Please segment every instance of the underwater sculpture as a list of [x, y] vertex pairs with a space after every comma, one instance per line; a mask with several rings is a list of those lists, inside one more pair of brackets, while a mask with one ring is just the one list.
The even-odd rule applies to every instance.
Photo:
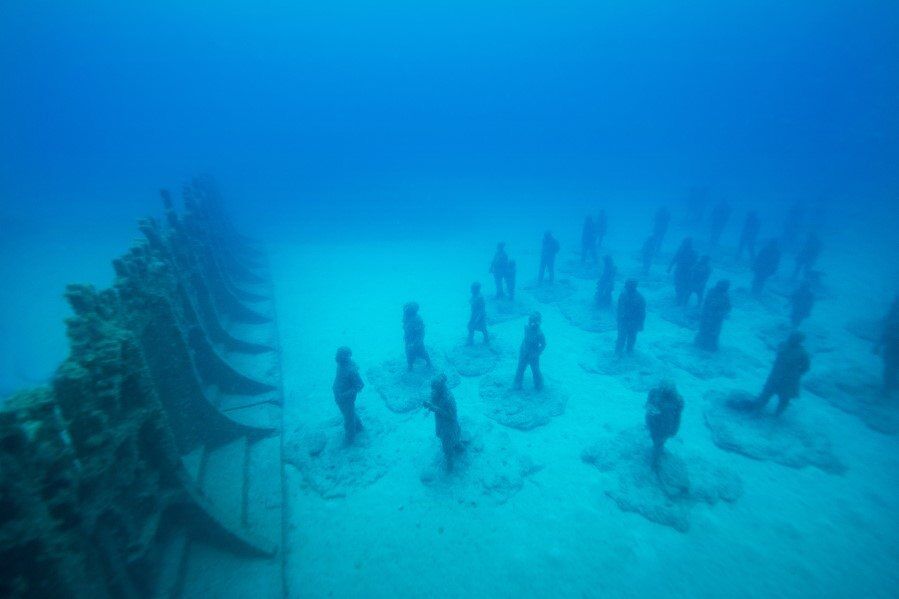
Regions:
[[697, 260], [697, 254], [693, 247], [691, 238], [687, 237], [683, 241], [681, 245], [669, 264], [668, 269], [668, 274], [674, 269], [675, 303], [679, 306], [686, 306], [690, 295], [693, 269]]
[[475, 332], [482, 333], [484, 344], [489, 345], [489, 334], [487, 330], [486, 303], [481, 293], [481, 285], [478, 281], [471, 285], [470, 311], [470, 315], [467, 327], [468, 329], [467, 345], [473, 345]]
[[816, 298], [812, 288], [811, 282], [806, 278], [797, 288], [790, 297], [791, 310], [790, 319], [793, 327], [797, 327], [806, 319], [810, 316]]
[[607, 233], [608, 223], [607, 216], [605, 210], [600, 210], [596, 220], [596, 245], [597, 249], [601, 248], [606, 234]]
[[716, 205], [711, 214], [710, 231], [710, 244], [713, 249], [719, 244], [721, 236], [729, 220], [731, 212], [731, 207], [727, 202], [723, 200]]
[[[172, 596], [179, 587], [185, 596], [200, 595], [199, 586], [216, 596], [222, 587], [206, 573], [212, 568], [204, 555], [216, 554], [216, 567], [249, 573], [233, 592], [246, 594], [251, 586], [261, 597], [283, 597], [280, 559], [275, 558], [281, 536], [281, 511], [264, 507], [281, 505], [280, 368], [277, 347], [262, 342], [275, 336], [274, 323], [266, 317], [271, 299], [263, 296], [267, 284], [262, 253], [234, 230], [220, 209], [212, 182], [194, 179], [185, 189], [185, 215], [176, 214], [170, 194], [162, 193], [167, 222], [145, 219], [139, 224], [144, 237], [113, 263], [116, 276], [112, 287], [99, 291], [89, 285], [69, 285], [65, 293], [74, 313], [66, 322], [71, 351], [49, 386], [10, 397], [0, 410], [0, 485], [2, 498], [0, 527], [0, 597], [121, 597]], [[250, 485], [260, 501], [235, 504], [219, 486], [222, 479], [239, 490]], [[255, 339], [236, 338], [237, 329]]]
[[899, 296], [894, 301], [887, 315], [884, 319], [882, 333], [875, 346], [875, 352], [879, 353], [883, 360], [883, 379], [882, 392], [885, 397], [890, 396], [896, 388], [899, 377]]
[[653, 469], [657, 469], [664, 450], [664, 444], [670, 438], [676, 435], [679, 429], [684, 402], [672, 381], [663, 381], [649, 392], [645, 407], [645, 422], [653, 443], [653, 448], [650, 461]]
[[561, 247], [550, 231], [546, 231], [542, 241], [540, 262], [538, 276], [538, 284], [542, 284], [546, 277], [551, 284], [555, 279], [555, 259]]
[[753, 210], [748, 213], [744, 221], [740, 236], [736, 257], [741, 259], [745, 250], [751, 261], [754, 261], [756, 254], [756, 243], [761, 226], [761, 222], [757, 211]]
[[530, 368], [533, 379], [534, 388], [540, 391], [543, 387], [543, 377], [540, 367], [540, 357], [546, 346], [546, 340], [541, 328], [542, 318], [540, 312], [534, 312], [530, 317], [525, 329], [519, 353], [519, 359], [513, 385], [515, 389], [522, 389], [523, 377], [526, 369]]
[[752, 266], [753, 274], [753, 278], [751, 290], [752, 294], [757, 296], [761, 294], [768, 279], [777, 272], [781, 257], [781, 252], [778, 243], [776, 239], [771, 239], [757, 255]]
[[586, 216], [583, 226], [581, 238], [581, 263], [586, 263], [588, 260], [594, 263], [598, 261], [597, 250], [597, 229], [592, 217]]
[[506, 270], [503, 279], [505, 283], [507, 296], [510, 301], [514, 301], [516, 289], [517, 267], [516, 261], [509, 259], [507, 263]]
[[658, 209], [654, 217], [652, 237], [655, 239], [657, 252], [661, 248], [663, 241], [668, 229], [671, 218], [671, 214], [668, 208], [663, 206]]
[[646, 309], [645, 299], [637, 289], [637, 281], [633, 279], [628, 279], [625, 284], [625, 288], [619, 296], [617, 313], [618, 331], [615, 350], [616, 356], [625, 353], [629, 354], [633, 353], [638, 333], [642, 331], [645, 323]]
[[419, 306], [417, 302], [409, 302], [404, 305], [403, 317], [404, 343], [408, 370], [412, 372], [415, 362], [420, 359], [424, 360], [429, 369], [432, 363], [430, 356], [424, 344], [425, 328], [423, 320], [419, 314]]
[[336, 404], [339, 408], [344, 419], [345, 439], [348, 444], [352, 443], [357, 433], [363, 431], [363, 425], [355, 410], [355, 403], [357, 395], [364, 387], [364, 383], [358, 371], [358, 367], [352, 359], [352, 352], [350, 348], [344, 346], [339, 348], [336, 353], [335, 360], [337, 364], [337, 368], [332, 388]]
[[504, 284], [508, 275], [509, 265], [510, 261], [505, 249], [505, 242], [500, 242], [497, 246], [495, 254], [491, 262], [489, 270], [490, 274], [494, 277], [496, 292], [496, 298], [502, 298], [506, 296], [504, 289]]
[[697, 295], [697, 303], [700, 307], [703, 303], [703, 298], [706, 286], [711, 274], [710, 256], [704, 254], [695, 264], [690, 275], [690, 285], [686, 303], [688, 304], [693, 294]]
[[808, 276], [814, 268], [822, 249], [822, 243], [816, 232], [811, 232], [807, 237], [805, 242], [801, 248], [797, 253], [795, 259], [795, 265], [793, 273], [793, 279], [797, 279], [801, 275]]
[[728, 316], [731, 310], [731, 303], [729, 295], [730, 281], [721, 279], [707, 295], [701, 309], [699, 324], [699, 330], [695, 338], [695, 346], [708, 351], [717, 351], [719, 347], [719, 338], [723, 322]]
[[660, 239], [652, 233], [644, 242], [641, 248], [640, 257], [641, 255], [642, 270], [641, 272], [644, 277], [650, 274], [651, 267], [660, 248]]
[[609, 308], [612, 304], [612, 298], [617, 270], [611, 255], [605, 255], [603, 261], [603, 271], [596, 285], [595, 300], [596, 305], [603, 308]]
[[793, 332], [778, 350], [774, 363], [764, 386], [758, 398], [745, 407], [755, 411], [762, 411], [774, 394], [778, 396], [778, 404], [775, 411], [776, 416], [782, 414], [792, 400], [799, 395], [801, 378], [810, 369], [810, 356], [803, 346], [805, 335], [799, 332]]
[[447, 377], [442, 374], [434, 378], [431, 384], [432, 391], [430, 401], [424, 403], [424, 407], [435, 414], [435, 434], [441, 441], [445, 462], [445, 468], [447, 472], [453, 471], [455, 454], [463, 450], [461, 429], [458, 421], [456, 403], [452, 393], [447, 384]]

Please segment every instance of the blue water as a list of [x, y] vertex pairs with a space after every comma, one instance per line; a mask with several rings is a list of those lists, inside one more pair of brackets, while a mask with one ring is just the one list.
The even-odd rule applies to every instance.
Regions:
[[[674, 215], [667, 253], [688, 233], [704, 240], [708, 225], [686, 226], [684, 199], [695, 186], [734, 206], [722, 246], [733, 247], [747, 209], [762, 211], [764, 239], [779, 232], [789, 205], [804, 202], [826, 241], [821, 265], [832, 293], [811, 319], [818, 330], [843, 350], [812, 358], [824, 374], [853, 363], [878, 376], [879, 360], [843, 327], [858, 318], [881, 318], [899, 287], [899, 245], [899, 3], [892, 1], [486, 2], [129, 2], [6, 1], [0, 11], [0, 395], [47, 381], [66, 354], [64, 284], [77, 280], [107, 286], [113, 278], [109, 263], [137, 237], [136, 219], [160, 213], [157, 191], [202, 172], [214, 175], [241, 229], [260, 237], [271, 251], [286, 357], [297, 360], [286, 385], [295, 398], [322, 395], [321, 408], [294, 407], [300, 422], [334, 416], [329, 394], [332, 347], [351, 342], [370, 367], [394, 354], [398, 307], [413, 296], [425, 306], [435, 338], [450, 348], [465, 317], [467, 285], [477, 277], [489, 288], [486, 270], [496, 240], [505, 239], [523, 267], [521, 285], [535, 276], [540, 234], [552, 227], [568, 254], [576, 248], [584, 214], [610, 213], [609, 246], [624, 265], [641, 246], [657, 206], [669, 205]], [[814, 409], [850, 470], [842, 478], [749, 461], [715, 449], [697, 407], [681, 435], [743, 474], [744, 495], [730, 511], [718, 507], [686, 536], [618, 512], [595, 479], [580, 478], [580, 450], [603, 425], [614, 432], [642, 422], [640, 409], [609, 416], [574, 408], [556, 425], [573, 436], [512, 437], [541, 463], [538, 484], [484, 515], [453, 516], [451, 506], [432, 505], [415, 472], [399, 471], [337, 508], [349, 519], [336, 521], [330, 503], [301, 494], [294, 500], [316, 525], [297, 534], [317, 560], [290, 562], [309, 595], [415, 594], [412, 557], [445, 551], [440, 539], [391, 532], [413, 524], [395, 518], [400, 504], [428, 524], [445, 518], [457, 527], [451, 542], [464, 545], [456, 561], [421, 580], [422, 589], [437, 594], [445, 577], [464, 578], [447, 592], [460, 596], [552, 593], [570, 596], [671, 593], [676, 596], [845, 596], [858, 586], [872, 596], [890, 596], [896, 584], [896, 437], [873, 432], [845, 413], [817, 405]], [[594, 344], [548, 307], [550, 344], [561, 339], [557, 365], [572, 393], [605, 394], [642, 409], [642, 393], [629, 398], [617, 381], [598, 388], [575, 364]], [[766, 365], [774, 356], [755, 336], [769, 321], [735, 313], [731, 340]], [[656, 343], [663, 361], [676, 334], [660, 323]], [[688, 407], [709, 388], [683, 377]], [[762, 381], [748, 375], [731, 382], [755, 392]], [[520, 322], [500, 331], [511, 346], [518, 342]], [[413, 438], [399, 434], [389, 446], [405, 452]], [[546, 515], [569, 495], [573, 502], [554, 520]], [[604, 587], [597, 570], [616, 570]], [[754, 571], [767, 581], [754, 591]], [[738, 590], [725, 586], [730, 572]]]

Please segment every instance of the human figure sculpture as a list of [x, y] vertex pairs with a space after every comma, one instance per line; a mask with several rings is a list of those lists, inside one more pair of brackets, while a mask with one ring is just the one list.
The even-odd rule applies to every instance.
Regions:
[[468, 323], [468, 332], [467, 345], [471, 346], [474, 342], [474, 336], [476, 332], [480, 332], [483, 337], [484, 344], [489, 346], [489, 334], [487, 329], [486, 306], [485, 301], [481, 293], [481, 285], [478, 281], [471, 285], [470, 310], [470, 315]]
[[708, 293], [702, 305], [699, 323], [699, 329], [695, 338], [695, 345], [703, 350], [715, 352], [719, 347], [719, 338], [722, 328], [723, 322], [728, 316], [731, 310], [731, 302], [729, 296], [729, 281], [721, 280]]
[[757, 296], [761, 294], [768, 279], [777, 272], [780, 262], [781, 254], [778, 241], [772, 238], [759, 253], [753, 263], [753, 269], [752, 294]]
[[602, 273], [597, 283], [595, 297], [595, 302], [597, 306], [604, 308], [609, 308], [612, 304], [612, 298], [617, 270], [611, 256], [605, 255], [603, 261], [604, 264]]
[[684, 403], [673, 382], [664, 381], [649, 391], [645, 407], [645, 422], [653, 443], [653, 448], [650, 460], [652, 469], [657, 470], [661, 457], [664, 452], [664, 445], [668, 439], [676, 435], [679, 429]]
[[669, 274], [674, 268], [675, 301], [677, 306], [685, 306], [689, 300], [693, 268], [697, 260], [697, 254], [692, 245], [692, 239], [688, 237], [682, 243], [677, 252], [669, 264], [668, 270]]
[[456, 403], [453, 395], [447, 384], [447, 378], [445, 374], [440, 374], [433, 379], [431, 385], [431, 400], [424, 403], [424, 407], [433, 413], [435, 417], [435, 433], [441, 442], [445, 463], [446, 472], [452, 472], [454, 468], [455, 457], [463, 448], [461, 436], [461, 430], [458, 420]]
[[358, 367], [352, 359], [352, 350], [347, 347], [340, 347], [336, 353], [335, 360], [337, 364], [336, 373], [332, 388], [336, 404], [340, 410], [344, 420], [345, 439], [348, 444], [353, 442], [357, 433], [363, 431], [363, 425], [355, 410], [355, 403], [357, 395], [364, 387], [364, 382], [359, 374]]
[[541, 257], [538, 275], [538, 283], [542, 283], [546, 277], [550, 283], [554, 282], [555, 274], [554, 265], [555, 267], [555, 260], [560, 248], [559, 244], [550, 231], [546, 231], [543, 238], [541, 250]]
[[616, 355], [629, 354], [633, 353], [638, 333], [642, 331], [644, 327], [646, 312], [646, 301], [637, 289], [637, 280], [630, 279], [625, 282], [625, 288], [619, 296], [617, 313], [618, 335], [616, 342]]
[[779, 347], [774, 363], [762, 391], [754, 403], [752, 407], [760, 412], [774, 395], [778, 396], [779, 401], [775, 412], [778, 416], [783, 413], [791, 400], [799, 396], [801, 378], [810, 369], [810, 356], [803, 346], [805, 335], [797, 330]]
[[419, 306], [417, 302], [409, 302], [404, 307], [403, 323], [404, 335], [404, 340], [408, 371], [412, 371], [416, 361], [420, 359], [424, 360], [429, 368], [432, 364], [429, 354], [424, 344], [425, 328], [424, 322], [419, 314]]
[[540, 367], [540, 358], [546, 346], [546, 340], [541, 328], [542, 318], [540, 312], [535, 312], [530, 316], [524, 332], [524, 337], [520, 349], [518, 365], [514, 379], [514, 389], [521, 389], [523, 384], [523, 377], [526, 369], [530, 367], [533, 378], [534, 388], [540, 391], [543, 387], [543, 377]]
[[500, 299], [505, 297], [504, 286], [504, 281], [508, 273], [509, 258], [506, 252], [504, 242], [500, 242], [497, 246], [496, 251], [490, 265], [489, 272], [494, 278], [496, 293], [495, 298]]

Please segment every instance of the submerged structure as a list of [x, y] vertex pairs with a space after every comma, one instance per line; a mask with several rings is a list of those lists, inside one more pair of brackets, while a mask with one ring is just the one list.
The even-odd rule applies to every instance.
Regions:
[[184, 187], [184, 213], [177, 213], [168, 192], [162, 191], [166, 222], [147, 219], [139, 224], [144, 238], [114, 263], [116, 277], [111, 289], [99, 290], [87, 285], [70, 285], [65, 292], [75, 315], [66, 322], [72, 350], [49, 386], [22, 392], [8, 399], [0, 412], [0, 595], [7, 597], [138, 597], [224, 596], [284, 597], [286, 591], [283, 574], [282, 396], [280, 354], [271, 289], [264, 253], [233, 228], [210, 181], [197, 179]]

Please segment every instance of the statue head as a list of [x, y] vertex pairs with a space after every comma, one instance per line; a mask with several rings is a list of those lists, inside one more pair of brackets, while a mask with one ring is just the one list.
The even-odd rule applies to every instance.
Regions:
[[444, 373], [440, 373], [433, 378], [431, 382], [431, 387], [433, 391], [442, 391], [446, 389], [447, 385], [447, 377]]
[[335, 361], [340, 364], [348, 362], [352, 356], [352, 352], [350, 348], [345, 346], [341, 346], [343, 347], [338, 348], [335, 356]]
[[627, 292], [632, 293], [636, 291], [638, 284], [636, 279], [631, 278], [627, 280], [625, 284], [625, 288]]
[[542, 321], [542, 314], [538, 311], [534, 311], [529, 317], [529, 325], [534, 326], [539, 326]]
[[670, 379], [661, 379], [656, 387], [656, 389], [664, 395], [669, 397], [677, 395], [677, 391], [675, 383]]

